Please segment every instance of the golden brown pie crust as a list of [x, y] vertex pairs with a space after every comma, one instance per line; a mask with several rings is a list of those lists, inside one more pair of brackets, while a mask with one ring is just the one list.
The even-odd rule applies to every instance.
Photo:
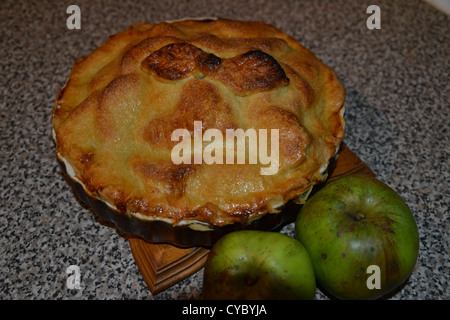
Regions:
[[[288, 200], [303, 201], [312, 187], [326, 179], [326, 167], [337, 151], [344, 137], [344, 121], [343, 116], [345, 91], [336, 74], [296, 40], [272, 26], [263, 23], [218, 19], [214, 20], [189, 20], [155, 24], [139, 23], [111, 37], [89, 55], [76, 61], [66, 84], [57, 96], [52, 117], [57, 157], [70, 168], [71, 176], [82, 185], [89, 195], [106, 203], [119, 212], [143, 220], [162, 220], [174, 225], [194, 223], [215, 226], [224, 226], [238, 222], [246, 224], [268, 213], [277, 213]], [[171, 149], [179, 142], [170, 140], [174, 129], [184, 128], [193, 133], [194, 121], [201, 121], [203, 132], [210, 128], [217, 128], [225, 135], [225, 129], [279, 129], [279, 169], [276, 175], [260, 175], [261, 164], [174, 164], [171, 159]]]

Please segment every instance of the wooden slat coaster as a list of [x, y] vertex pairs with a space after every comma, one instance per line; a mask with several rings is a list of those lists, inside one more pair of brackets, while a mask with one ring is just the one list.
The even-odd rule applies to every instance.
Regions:
[[201, 247], [187, 248], [181, 248], [165, 244], [151, 244], [137, 237], [129, 236], [128, 238], [133, 256], [142, 275], [152, 294], [156, 294], [172, 286], [182, 280], [188, 277], [203, 267], [207, 257], [209, 250]]
[[338, 158], [335, 164], [335, 168], [333, 169], [332, 173], [326, 182], [328, 183], [338, 178], [343, 176], [357, 173], [364, 174], [371, 176], [375, 176], [375, 173], [352, 152], [346, 145], [342, 145]]
[[[172, 286], [182, 280], [192, 275], [203, 267], [210, 249], [200, 247], [188, 248], [181, 248], [165, 244], [152, 244], [145, 241], [140, 238], [132, 236], [128, 236], [128, 238], [133, 256], [140, 271], [144, 279], [150, 290], [154, 295]], [[344, 145], [342, 145], [340, 153], [331, 175], [327, 181], [327, 183], [342, 176], [357, 173], [363, 173], [371, 176], [375, 176], [371, 169], [364, 164], [355, 154]]]

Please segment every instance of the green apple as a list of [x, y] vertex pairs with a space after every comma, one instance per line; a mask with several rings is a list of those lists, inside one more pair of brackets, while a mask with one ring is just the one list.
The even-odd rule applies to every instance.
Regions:
[[211, 249], [204, 267], [203, 289], [204, 299], [224, 299], [228, 300], [241, 299], [247, 300], [304, 299], [314, 299], [316, 291], [316, 283], [313, 268], [307, 251], [299, 241], [285, 234], [268, 231], [242, 230], [229, 233], [218, 240]]
[[419, 242], [418, 228], [411, 212], [403, 200], [394, 190], [375, 178], [365, 175], [355, 174], [340, 178], [328, 184], [317, 192], [302, 206], [295, 224], [296, 237], [305, 247], [310, 255], [318, 284], [335, 297], [342, 299], [375, 299], [385, 296], [407, 280], [413, 271], [418, 256]]

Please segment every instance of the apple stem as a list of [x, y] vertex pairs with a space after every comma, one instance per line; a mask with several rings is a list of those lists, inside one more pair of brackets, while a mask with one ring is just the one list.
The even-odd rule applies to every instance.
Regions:
[[360, 221], [364, 219], [365, 219], [365, 215], [361, 212], [359, 211], [355, 214], [351, 214], [347, 215], [353, 220], [356, 221]]

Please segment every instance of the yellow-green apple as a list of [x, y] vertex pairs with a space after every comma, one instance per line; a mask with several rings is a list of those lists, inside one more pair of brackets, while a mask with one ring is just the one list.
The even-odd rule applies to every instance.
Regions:
[[331, 182], [314, 194], [301, 208], [295, 224], [296, 237], [305, 247], [310, 255], [318, 284], [332, 295], [341, 299], [376, 299], [384, 296], [406, 281], [411, 274], [417, 260], [419, 245], [419, 237], [417, 225], [411, 211], [401, 197], [391, 188], [377, 179], [366, 175], [356, 174], [343, 177]]
[[242, 230], [229, 233], [218, 240], [212, 247], [205, 264], [203, 281], [204, 299], [223, 299], [230, 300], [235, 299], [254, 300], [265, 299], [269, 300], [282, 299], [314, 299], [316, 292], [316, 283], [313, 268], [308, 253], [302, 244], [296, 239], [285, 234], [270, 231]]

